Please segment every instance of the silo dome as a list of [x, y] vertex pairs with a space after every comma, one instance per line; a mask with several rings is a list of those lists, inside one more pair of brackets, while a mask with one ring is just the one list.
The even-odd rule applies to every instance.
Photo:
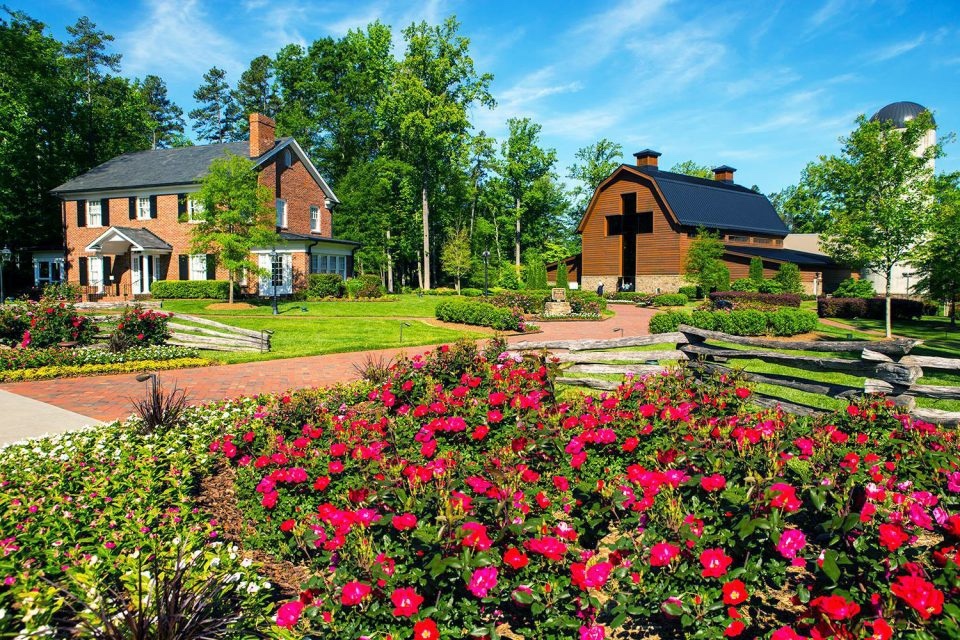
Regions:
[[907, 122], [913, 119], [923, 112], [929, 110], [925, 107], [915, 102], [905, 101], [891, 103], [876, 112], [870, 119], [872, 121], [892, 121], [896, 128], [904, 128]]

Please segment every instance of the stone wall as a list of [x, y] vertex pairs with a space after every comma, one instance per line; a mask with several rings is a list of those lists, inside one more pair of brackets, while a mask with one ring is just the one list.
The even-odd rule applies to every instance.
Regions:
[[[679, 275], [638, 275], [636, 291], [653, 294], [662, 293], [677, 293], [680, 287], [689, 284]], [[598, 276], [590, 276], [584, 275], [581, 279], [581, 289], [588, 291], [595, 291], [600, 283], [604, 282], [604, 289], [607, 294], [616, 291], [618, 276], [614, 275]]]

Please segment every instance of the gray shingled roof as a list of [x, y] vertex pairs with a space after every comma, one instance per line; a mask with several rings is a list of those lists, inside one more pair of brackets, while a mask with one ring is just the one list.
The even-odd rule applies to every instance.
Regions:
[[172, 250], [172, 246], [151, 231], [143, 228], [138, 228], [115, 226], [109, 228], [119, 232], [144, 249], [165, 250]]
[[[212, 161], [228, 154], [249, 157], [249, 141], [231, 143], [203, 145], [168, 149], [159, 149], [128, 153], [114, 158], [55, 188], [52, 193], [58, 194], [174, 185], [196, 183], [206, 174]], [[280, 138], [269, 153], [292, 138]]]
[[353, 246], [360, 246], [361, 243], [353, 241], [317, 235], [300, 234], [286, 231], [281, 231], [279, 234], [280, 238], [284, 240], [297, 240], [320, 241], [328, 243], [341, 244]]
[[833, 259], [825, 255], [788, 249], [765, 247], [742, 246], [736, 245], [725, 245], [726, 252], [775, 260], [793, 263], [799, 266], [809, 266], [829, 268], [839, 266]]
[[740, 185], [664, 171], [651, 167], [623, 165], [633, 170], [639, 171], [655, 179], [669, 206], [682, 225], [694, 227], [703, 226], [707, 228], [760, 233], [783, 237], [788, 234], [788, 230], [765, 195], [753, 191]]

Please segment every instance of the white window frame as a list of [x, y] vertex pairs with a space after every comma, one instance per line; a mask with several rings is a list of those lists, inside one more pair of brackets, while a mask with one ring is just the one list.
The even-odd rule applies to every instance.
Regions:
[[88, 200], [86, 205], [87, 227], [102, 227], [102, 204], [100, 200]]
[[187, 214], [188, 222], [195, 224], [202, 222], [202, 216], [204, 209], [202, 202], [191, 197], [188, 197], [187, 202]]
[[189, 257], [189, 280], [195, 281], [200, 280], [207, 281], [207, 258], [206, 254], [191, 254]]
[[147, 220], [151, 219], [150, 196], [137, 196], [137, 220]]
[[312, 254], [310, 258], [310, 273], [332, 273], [339, 274], [345, 281], [347, 277], [346, 272], [347, 256], [336, 254], [324, 254]]
[[280, 228], [287, 228], [287, 203], [286, 199], [276, 198], [276, 210], [277, 214], [276, 219], [276, 226]]
[[87, 263], [88, 277], [88, 285], [96, 288], [98, 292], [103, 292], [104, 288], [104, 276], [103, 261], [102, 257], [95, 256], [89, 258]]
[[313, 232], [320, 233], [322, 228], [321, 215], [320, 207], [315, 205], [311, 205], [310, 210], [310, 215], [311, 231]]

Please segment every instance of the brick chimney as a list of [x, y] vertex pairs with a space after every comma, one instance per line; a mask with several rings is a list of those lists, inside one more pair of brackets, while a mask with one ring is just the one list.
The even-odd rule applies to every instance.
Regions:
[[251, 158], [259, 157], [274, 147], [275, 143], [275, 121], [271, 118], [262, 114], [256, 113], [251, 113], [249, 117], [249, 154]]
[[722, 165], [713, 169], [714, 175], [714, 180], [727, 183], [734, 183], [734, 178], [735, 168], [726, 165]]
[[663, 154], [650, 149], [645, 149], [633, 154], [636, 159], [636, 165], [639, 167], [650, 167], [654, 169], [658, 169], [658, 158]]

